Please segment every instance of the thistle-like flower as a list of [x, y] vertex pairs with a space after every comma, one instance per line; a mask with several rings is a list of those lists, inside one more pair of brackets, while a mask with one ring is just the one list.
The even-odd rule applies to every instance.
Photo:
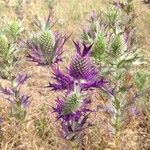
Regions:
[[52, 65], [53, 63], [57, 63], [62, 60], [63, 47], [66, 42], [70, 36], [67, 37], [62, 35], [58, 33], [54, 33], [51, 29], [54, 24], [52, 26], [51, 24], [50, 15], [49, 15], [46, 21], [42, 24], [39, 20], [36, 22], [35, 21], [36, 26], [40, 29], [40, 32], [39, 33], [35, 33], [29, 40], [27, 40], [26, 44], [29, 49], [28, 56], [29, 60], [35, 62], [39, 65]]
[[59, 63], [57, 62], [62, 61], [62, 57], [61, 56], [63, 52], [63, 47], [66, 42], [67, 41], [69, 37], [66, 37], [59, 34], [53, 34], [51, 30], [43, 30], [39, 35], [35, 36], [30, 40], [27, 41], [27, 45], [29, 49], [28, 57], [30, 61], [36, 62], [39, 65], [52, 65], [54, 63]]
[[57, 106], [53, 108], [54, 112], [58, 114], [56, 118], [59, 119], [61, 119], [65, 121], [68, 121], [77, 119], [77, 121], [81, 117], [83, 113], [91, 112], [91, 111], [88, 107], [88, 106], [91, 102], [89, 98], [86, 98], [80, 95], [77, 95], [77, 93], [71, 93], [71, 95], [69, 94], [65, 100], [63, 100], [57, 99]]
[[56, 119], [60, 121], [61, 122], [62, 130], [60, 131], [63, 138], [70, 140], [80, 140], [82, 137], [86, 128], [91, 126], [91, 124], [87, 121], [88, 119], [89, 114], [93, 111], [88, 108], [88, 107], [91, 102], [90, 99], [87, 99], [81, 96], [80, 94], [78, 97], [76, 93], [71, 94], [73, 95], [68, 95], [66, 99], [67, 100], [63, 100], [57, 99], [57, 103], [56, 107], [53, 108], [53, 112], [57, 114], [57, 115]]
[[112, 94], [111, 88], [110, 90], [108, 87], [108, 82], [104, 77], [100, 76], [95, 65], [93, 64], [91, 59], [90, 58], [90, 50], [92, 46], [93, 45], [91, 45], [87, 47], [84, 43], [83, 46], [83, 50], [82, 52], [81, 46], [79, 42], [76, 42], [75, 45], [77, 51], [74, 58], [73, 59], [70, 64], [70, 65], [65, 74], [60, 71], [58, 67], [54, 66], [52, 67], [53, 71], [53, 75], [54, 75], [53, 79], [56, 81], [52, 83], [49, 83], [49, 87], [53, 90], [67, 90], [67, 94], [68, 93], [73, 90], [74, 90], [74, 85], [75, 87], [76, 83], [80, 86], [81, 90], [86, 90], [94, 88], [98, 88], [103, 90], [107, 92]]
[[56, 81], [53, 83], [49, 83], [49, 87], [56, 91], [56, 90], [61, 91], [66, 91], [66, 95], [64, 99], [62, 100], [59, 98], [57, 99], [55, 108], [54, 106], [53, 108], [53, 112], [56, 113], [56, 120], [59, 120], [61, 124], [62, 128], [61, 132], [63, 136], [67, 139], [71, 140], [75, 140], [76, 139], [81, 140], [82, 137], [84, 133], [84, 129], [92, 125], [88, 122], [89, 114], [94, 111], [90, 109], [91, 99], [89, 96], [89, 90], [94, 88], [98, 88], [104, 90], [109, 93], [111, 93], [110, 92], [107, 87], [107, 83], [109, 82], [99, 75], [95, 65], [93, 64], [91, 59], [90, 58], [90, 52], [92, 45], [88, 46], [87, 47], [84, 43], [82, 47], [79, 42], [74, 42], [76, 50], [76, 52], [75, 56], [67, 69], [65, 74], [60, 71], [58, 67], [54, 66], [52, 68], [54, 77], [52, 78]]
[[83, 46], [83, 51], [79, 42], [74, 42], [77, 52], [75, 56], [74, 56], [72, 61], [71, 62], [69, 70], [70, 74], [70, 76], [71, 76], [75, 79], [81, 79], [86, 80], [94, 78], [97, 74], [96, 68], [94, 66], [91, 61], [90, 56], [90, 52], [92, 45], [88, 46], [87, 47], [84, 43]]

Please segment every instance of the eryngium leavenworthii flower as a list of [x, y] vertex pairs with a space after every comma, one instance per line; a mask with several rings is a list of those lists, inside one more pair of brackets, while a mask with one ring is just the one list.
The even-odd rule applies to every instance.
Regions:
[[47, 52], [52, 50], [55, 44], [55, 39], [53, 34], [51, 30], [46, 30], [42, 31], [39, 35], [36, 36], [36, 34], [32, 39], [32, 41], [36, 44], [38, 44], [38, 42], [40, 46], [43, 51]]
[[59, 34], [55, 33], [55, 35], [50, 29], [46, 29], [42, 31], [37, 35], [34, 35], [31, 39], [27, 41], [27, 45], [29, 49], [28, 57], [30, 61], [32, 61], [38, 63], [38, 65], [52, 65], [54, 63], [59, 63], [57, 62], [62, 61], [62, 57], [61, 56], [63, 52], [63, 47], [66, 42], [67, 41], [69, 37], [63, 36]]
[[61, 91], [66, 90], [67, 93], [70, 93], [73, 89], [74, 91], [74, 87], [76, 83], [77, 82], [79, 81], [79, 83], [78, 83], [81, 89], [82, 90], [86, 90], [96, 88], [100, 89], [108, 93], [113, 94], [113, 93], [112, 89], [108, 87], [108, 82], [104, 77], [100, 77], [98, 74], [95, 76], [96, 77], [89, 80], [87, 79], [85, 80], [77, 80], [68, 74], [65, 74], [60, 71], [59, 68], [53, 66], [53, 75], [54, 75], [53, 79], [55, 80], [54, 82], [50, 82], [48, 88], [49, 86], [52, 90], [57, 91]]
[[70, 66], [67, 70], [65, 74], [61, 72], [59, 68], [53, 65], [52, 69], [53, 71], [53, 79], [55, 80], [52, 84], [52, 82], [49, 83], [49, 87], [53, 90], [66, 90], [67, 92], [68, 93], [73, 90], [74, 90], [74, 86], [76, 82], [78, 82], [80, 87], [81, 87], [81, 90], [87, 90], [93, 88], [98, 88], [103, 90], [112, 94], [112, 90], [109, 88], [108, 87], [108, 81], [103, 77], [99, 75], [95, 65], [92, 62], [89, 56], [90, 55], [89, 52], [91, 48], [91, 46], [87, 47], [84, 43], [83, 46], [83, 51], [81, 51], [81, 47], [78, 41], [76, 44], [75, 42], [75, 46], [77, 50], [77, 53], [74, 58], [71, 62]]
[[92, 63], [90, 57], [90, 52], [92, 45], [88, 46], [87, 47], [84, 43], [83, 45], [83, 49], [81, 46], [79, 42], [74, 42], [77, 52], [75, 56], [73, 58], [71, 62], [69, 70], [70, 74], [70, 76], [71, 76], [75, 79], [81, 79], [86, 80], [94, 78], [97, 73], [96, 69]]
[[89, 104], [91, 103], [91, 99], [89, 97], [90, 93], [89, 92], [92, 88], [96, 88], [105, 90], [105, 91], [109, 92], [106, 85], [108, 83], [104, 78], [99, 75], [95, 65], [92, 62], [89, 55], [90, 55], [90, 50], [92, 46], [93, 45], [87, 46], [84, 44], [81, 46], [79, 42], [74, 42], [76, 49], [77, 50], [74, 58], [71, 62], [70, 66], [66, 70], [66, 74], [62, 73], [56, 65], [52, 65], [53, 76], [54, 74], [53, 79], [56, 80], [52, 83], [49, 83], [49, 87], [56, 91], [62, 91], [66, 92], [66, 96], [64, 100], [62, 100], [58, 98], [56, 106], [53, 108], [53, 112], [57, 114], [56, 119], [60, 121], [62, 128], [61, 132], [63, 137], [66, 139], [73, 140], [77, 139], [80, 140], [83, 136], [83, 130], [88, 127], [91, 125], [89, 124], [87, 120], [89, 115], [92, 111], [93, 110], [89, 109]]
[[54, 111], [53, 112], [57, 114], [56, 119], [60, 121], [62, 127], [61, 134], [65, 139], [72, 140], [76, 140], [74, 139], [80, 138], [81, 134], [83, 134], [83, 130], [91, 125], [87, 122], [88, 116], [90, 112], [92, 112], [93, 111], [89, 109], [88, 106], [91, 103], [90, 99], [86, 98], [84, 98], [81, 94], [77, 95], [77, 93], [72, 93], [70, 96], [69, 94], [65, 100], [60, 100], [58, 97], [56, 107], [53, 108]]
[[66, 98], [64, 99], [66, 100], [62, 100], [58, 99], [57, 101], [57, 105], [54, 109], [54, 113], [55, 111], [58, 115], [57, 114], [57, 119], [60, 119], [61, 118], [66, 121], [69, 121], [75, 118], [78, 119], [79, 119], [81, 114], [87, 112], [91, 112], [91, 110], [86, 107], [91, 103], [91, 102], [89, 98], [85, 98], [85, 96], [84, 96], [80, 93], [73, 92], [69, 94], [68, 94]]

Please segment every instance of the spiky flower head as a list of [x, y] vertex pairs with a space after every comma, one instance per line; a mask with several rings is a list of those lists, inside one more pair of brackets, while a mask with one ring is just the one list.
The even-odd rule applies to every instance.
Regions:
[[60, 119], [64, 121], [68, 121], [76, 119], [79, 119], [83, 113], [91, 112], [92, 111], [88, 108], [88, 104], [91, 102], [89, 98], [82, 97], [81, 99], [81, 97], [74, 94], [68, 96], [66, 96], [68, 97], [64, 100], [57, 99], [57, 106], [53, 108], [54, 111], [53, 112], [57, 113], [57, 117], [55, 118]]
[[75, 58], [74, 56], [71, 62], [69, 70], [70, 72], [70, 74], [73, 78], [78, 79], [82, 79], [87, 80], [93, 78], [96, 74], [96, 69], [92, 63], [90, 59], [90, 52], [92, 45], [88, 46], [87, 47], [84, 43], [83, 45], [83, 49], [82, 50], [81, 46], [79, 42], [74, 42], [77, 52], [75, 56]]
[[5, 28], [6, 35], [10, 41], [11, 42], [16, 42], [17, 39], [24, 30], [23, 25], [22, 27], [22, 22], [17, 19], [13, 19], [15, 20], [12, 20], [6, 23], [6, 30]]
[[38, 35], [33, 36], [32, 41], [33, 43], [39, 47], [44, 58], [45, 62], [49, 63], [50, 62], [51, 62], [53, 58], [52, 59], [53, 55], [53, 51], [55, 43], [55, 38], [53, 32], [50, 30], [45, 30], [41, 31]]
[[73, 112], [79, 108], [81, 104], [79, 104], [83, 101], [81, 100], [82, 96], [77, 94], [78, 93], [74, 93], [70, 95], [69, 95], [66, 101], [65, 102], [64, 106], [62, 110], [62, 115], [64, 115], [62, 116], [67, 115]]
[[40, 29], [40, 32], [32, 36], [31, 39], [27, 40], [26, 45], [28, 46], [29, 50], [28, 56], [29, 60], [35, 62], [39, 64], [37, 65], [50, 65], [50, 66], [55, 63], [57, 63], [62, 60], [63, 47], [66, 42], [70, 36], [70, 35], [67, 37], [55, 32], [52, 32], [52, 28], [56, 22], [51, 21], [50, 12], [46, 20], [45, 18], [44, 21], [37, 18], [35, 18], [34, 25], [38, 28], [36, 29]]
[[41, 32], [37, 40], [38, 40], [38, 41], [40, 45], [40, 46], [44, 52], [52, 51], [53, 48], [55, 44], [55, 38], [53, 32], [50, 30], [45, 30]]
[[66, 42], [67, 41], [69, 37], [66, 37], [59, 34], [55, 34], [50, 30], [47, 29], [42, 31], [37, 35], [35, 37], [34, 35], [32, 39], [27, 41], [27, 43], [26, 43], [29, 49], [29, 52], [28, 57], [30, 61], [36, 62], [40, 65], [52, 65], [53, 63], [57, 63], [62, 60], [61, 56], [63, 52], [63, 47]]
[[91, 125], [88, 121], [88, 115], [93, 111], [89, 109], [88, 106], [91, 102], [89, 98], [86, 98], [81, 95], [73, 92], [73, 93], [66, 96], [65, 100], [63, 100], [57, 99], [57, 102], [56, 107], [53, 108], [54, 111], [53, 112], [57, 114], [56, 119], [59, 120], [62, 128], [61, 133], [62, 137], [68, 140], [73, 140], [78, 139], [78, 140], [80, 139], [82, 134], [83, 134], [83, 131]]

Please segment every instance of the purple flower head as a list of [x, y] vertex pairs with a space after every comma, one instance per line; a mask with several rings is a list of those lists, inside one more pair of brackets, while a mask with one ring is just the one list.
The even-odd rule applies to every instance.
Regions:
[[76, 83], [79, 88], [80, 86], [80, 92], [83, 91], [94, 88], [97, 88], [102, 90], [108, 93], [113, 95], [113, 91], [109, 86], [109, 82], [102, 77], [96, 76], [95, 74], [95, 78], [89, 79], [91, 80], [81, 80], [80, 82], [69, 75], [67, 73], [66, 75], [61, 72], [58, 67], [54, 66], [52, 67], [53, 71], [53, 75], [54, 75], [53, 79], [55, 80], [54, 82], [50, 82], [48, 86], [49, 87], [53, 90], [55, 91], [59, 91], [66, 90], [68, 94], [69, 92], [70, 94], [70, 92], [75, 90], [76, 85]]
[[96, 11], [91, 11], [93, 12], [89, 15], [88, 19], [90, 22], [94, 22], [97, 21], [97, 15]]
[[28, 57], [30, 61], [36, 62], [39, 65], [52, 65], [53, 63], [57, 63], [62, 60], [63, 47], [66, 42], [70, 36], [66, 37], [67, 36], [63, 36], [60, 34], [54, 34], [49, 30], [44, 30], [46, 31], [42, 31], [39, 35], [34, 37], [30, 40], [26, 41], [28, 42], [26, 43], [29, 49]]
[[80, 116], [80, 117], [77, 121], [77, 119], [72, 121], [66, 122], [62, 121], [61, 124], [62, 129], [60, 133], [61, 133], [62, 138], [66, 138], [65, 139], [73, 141], [74, 140], [81, 140], [83, 138], [85, 129], [91, 126], [92, 126], [92, 124], [88, 122], [89, 114], [87, 114]]
[[0, 87], [0, 91], [2, 94], [10, 96], [10, 95], [14, 94], [13, 90], [12, 89], [7, 87], [5, 88], [4, 89], [1, 85]]
[[22, 107], [24, 108], [28, 107], [30, 103], [29, 99], [30, 97], [26, 95], [21, 95], [20, 98], [20, 102]]
[[90, 124], [88, 121], [87, 122], [89, 114], [93, 111], [89, 109], [88, 106], [91, 102], [90, 98], [85, 98], [81, 93], [77, 93], [73, 92], [71, 94], [67, 95], [65, 100], [61, 100], [58, 98], [56, 102], [56, 107], [53, 108], [53, 112], [57, 114], [56, 119], [60, 121], [62, 129], [61, 132], [62, 137], [69, 140], [75, 140], [75, 138], [81, 138], [80, 136], [82, 135], [84, 130], [91, 125]]
[[17, 97], [19, 98], [17, 99], [13, 97], [8, 97], [7, 99], [12, 105], [16, 105], [20, 107], [21, 106], [24, 108], [28, 107], [30, 103], [29, 98], [31, 97], [23, 94], [21, 94]]
[[26, 74], [18, 74], [15, 79], [16, 86], [18, 86], [24, 84], [26, 81], [30, 76]]
[[83, 45], [83, 49], [81, 46], [79, 42], [74, 42], [77, 52], [77, 53], [71, 62], [69, 70], [70, 76], [71, 76], [75, 79], [79, 79], [88, 80], [94, 78], [97, 74], [96, 68], [95, 67], [92, 63], [89, 54], [90, 56], [90, 52], [92, 45], [88, 46], [87, 47], [84, 43]]
[[57, 99], [57, 103], [56, 107], [53, 108], [54, 112], [57, 113], [57, 120], [59, 119], [64, 121], [67, 122], [65, 121], [77, 120], [84, 114], [91, 112], [92, 111], [88, 108], [87, 107], [88, 105], [91, 101], [89, 99], [80, 97], [82, 95], [78, 96], [76, 95], [78, 94], [74, 94], [67, 96], [67, 98], [64, 102], [64, 100]]

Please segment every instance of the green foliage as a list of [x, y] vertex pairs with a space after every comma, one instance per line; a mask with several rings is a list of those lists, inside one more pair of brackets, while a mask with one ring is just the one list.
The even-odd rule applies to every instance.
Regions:
[[45, 108], [47, 108], [45, 105], [43, 106], [37, 110], [37, 114], [38, 114], [37, 118], [35, 118], [34, 123], [35, 123], [35, 127], [37, 132], [37, 135], [43, 139], [44, 141], [47, 137], [48, 139], [49, 134], [51, 134], [51, 132], [48, 127], [49, 127], [50, 123], [50, 121], [47, 113], [47, 109]]
[[136, 86], [139, 90], [143, 90], [147, 87], [149, 87], [150, 83], [150, 73], [146, 71], [141, 71], [137, 72], [134, 78], [134, 82]]
[[122, 43], [121, 36], [122, 35], [119, 34], [115, 35], [113, 40], [111, 44], [111, 48], [110, 48], [113, 56], [115, 56], [119, 55], [121, 50], [122, 50]]
[[8, 40], [5, 35], [0, 35], [0, 57], [1, 57], [6, 54], [7, 54], [9, 47], [9, 45]]
[[[99, 62], [97, 64], [100, 69], [100, 74], [105, 75], [105, 77], [109, 79], [111, 83], [111, 88], [114, 87], [114, 94], [111, 98], [106, 96], [111, 101], [108, 107], [109, 107], [112, 112], [111, 122], [108, 126], [112, 125], [116, 136], [118, 136], [126, 125], [126, 120], [129, 116], [128, 112], [131, 111], [132, 107], [137, 107], [137, 103], [132, 104], [135, 97], [139, 100], [141, 99], [141, 95], [144, 100], [147, 100], [147, 94], [145, 94], [145, 89], [148, 93], [147, 87], [150, 87], [150, 82], [148, 84], [148, 80], [150, 81], [150, 77], [142, 71], [138, 72], [140, 65], [142, 62], [139, 51], [139, 46], [137, 42], [136, 32], [134, 23], [135, 19], [135, 14], [133, 4], [133, 0], [128, 0], [125, 2], [116, 2], [114, 7], [110, 10], [108, 10], [105, 14], [101, 14], [101, 17], [94, 20], [96, 20], [95, 24], [97, 24], [96, 28], [93, 31], [93, 23], [91, 20], [89, 27], [91, 28], [87, 31], [88, 32], [84, 31], [83, 36], [83, 41], [87, 43], [94, 43], [93, 47], [92, 56], [95, 62]], [[101, 33], [96, 38], [97, 33]], [[102, 97], [106, 95], [101, 94]], [[118, 143], [116, 142], [116, 148]], [[134, 85], [136, 85], [136, 89]]]
[[6, 24], [6, 28], [4, 32], [5, 32], [6, 35], [10, 42], [12, 42], [12, 43], [16, 41], [20, 35], [24, 30], [24, 29], [21, 22], [20, 21], [16, 19], [17, 20], [13, 20], [9, 22]]
[[11, 117], [14, 117], [18, 120], [24, 120], [24, 119], [26, 115], [26, 110], [22, 107], [20, 106], [22, 105], [18, 105], [16, 104], [12, 106], [11, 111]]
[[45, 1], [48, 5], [51, 9], [52, 8], [56, 1], [57, 0], [45, 0]]
[[44, 133], [47, 126], [47, 122], [46, 117], [45, 119], [44, 117], [36, 121], [36, 128], [38, 132], [38, 134], [41, 138], [43, 136], [43, 132]]
[[108, 11], [107, 10], [106, 17], [108, 22], [111, 28], [112, 27], [117, 23], [117, 22], [119, 18], [119, 14], [117, 10], [114, 8], [112, 9]]
[[10, 44], [7, 38], [4, 34], [1, 34], [0, 37], [0, 75], [1, 77], [7, 79], [5, 78], [9, 78], [9, 77], [11, 70], [15, 64], [17, 60], [16, 56], [15, 55], [16, 51], [14, 47]]
[[103, 34], [99, 34], [96, 39], [93, 46], [92, 57], [94, 57], [96, 59], [101, 59], [105, 51], [106, 47], [105, 38]]

